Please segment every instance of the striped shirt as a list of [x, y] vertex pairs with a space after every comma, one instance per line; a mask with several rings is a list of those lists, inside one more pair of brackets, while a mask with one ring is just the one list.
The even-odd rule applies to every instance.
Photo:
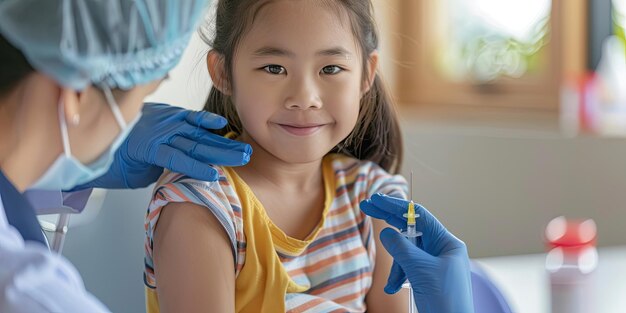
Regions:
[[290, 237], [271, 222], [262, 205], [242, 179], [230, 168], [217, 167], [220, 174], [219, 182], [203, 182], [175, 173], [165, 173], [158, 182], [146, 215], [145, 266], [144, 280], [146, 285], [148, 313], [159, 312], [156, 291], [158, 284], [154, 275], [152, 258], [153, 234], [162, 207], [171, 202], [191, 202], [205, 207], [217, 218], [230, 240], [235, 263], [235, 304], [237, 312], [366, 312], [365, 297], [371, 287], [375, 256], [375, 249], [371, 219], [360, 211], [359, 203], [377, 192], [406, 198], [407, 183], [400, 175], [391, 175], [372, 162], [359, 160], [338, 154], [329, 154], [323, 159], [322, 168], [325, 190], [325, 205], [320, 222], [312, 233], [303, 240]]

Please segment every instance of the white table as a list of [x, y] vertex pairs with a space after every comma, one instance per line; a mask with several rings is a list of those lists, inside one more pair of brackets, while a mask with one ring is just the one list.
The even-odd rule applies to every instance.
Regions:
[[[501, 290], [508, 301], [513, 311], [517, 313], [550, 313], [550, 290], [548, 276], [545, 269], [545, 254], [512, 256], [476, 259], [494, 282]], [[594, 312], [603, 313], [621, 313], [626, 312], [626, 245], [625, 246], [599, 248], [599, 264], [595, 274], [595, 279], [593, 291], [597, 308]]]

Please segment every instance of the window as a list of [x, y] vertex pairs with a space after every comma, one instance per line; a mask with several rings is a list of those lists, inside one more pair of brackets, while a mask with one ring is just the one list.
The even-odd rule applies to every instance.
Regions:
[[399, 0], [393, 10], [398, 17], [398, 21], [388, 31], [400, 35], [392, 42], [395, 58], [393, 86], [396, 97], [402, 103], [426, 106], [476, 106], [530, 108], [557, 110], [559, 106], [559, 90], [564, 79], [584, 73], [586, 62], [586, 1], [579, 0]]

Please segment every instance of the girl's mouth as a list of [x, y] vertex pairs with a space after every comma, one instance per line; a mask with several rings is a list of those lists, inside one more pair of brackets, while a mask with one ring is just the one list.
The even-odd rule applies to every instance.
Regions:
[[307, 136], [312, 134], [316, 132], [324, 126], [326, 126], [324, 124], [306, 125], [296, 125], [280, 124], [276, 124], [279, 126], [289, 133], [296, 136]]

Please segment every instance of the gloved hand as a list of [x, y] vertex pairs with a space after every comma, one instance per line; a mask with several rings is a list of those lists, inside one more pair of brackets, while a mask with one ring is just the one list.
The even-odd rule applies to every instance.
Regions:
[[78, 190], [89, 188], [138, 188], [147, 186], [157, 180], [162, 173], [164, 168], [198, 179], [208, 181], [214, 181], [218, 179], [218, 172], [209, 165], [237, 166], [246, 164], [249, 160], [252, 150], [250, 146], [212, 133], [207, 129], [219, 129], [225, 126], [227, 122], [223, 117], [207, 112], [196, 112], [164, 104], [152, 103], [145, 103], [143, 109], [143, 114], [139, 121], [116, 153], [115, 160], [107, 173], [91, 182], [73, 189]]
[[[390, 295], [400, 290], [407, 277], [413, 288], [413, 293], [419, 313], [465, 313], [474, 311], [471, 285], [470, 264], [465, 244], [448, 231], [431, 213], [421, 206], [415, 205], [415, 212], [420, 215], [416, 220], [416, 230], [423, 232], [422, 236], [417, 238], [418, 243], [416, 247], [401, 234], [395, 230], [387, 228], [382, 231], [380, 237], [382, 244], [394, 260], [385, 290]], [[384, 220], [391, 225], [403, 230], [406, 228], [407, 219], [403, 216], [407, 211], [408, 201], [376, 193], [372, 198], [361, 202], [360, 207], [363, 212], [372, 217]]]

